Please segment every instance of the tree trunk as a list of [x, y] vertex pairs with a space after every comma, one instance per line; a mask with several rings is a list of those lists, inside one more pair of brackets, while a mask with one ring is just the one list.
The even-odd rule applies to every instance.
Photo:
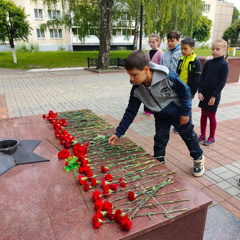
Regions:
[[100, 42], [98, 60], [97, 65], [97, 69], [107, 69], [109, 65], [109, 59], [111, 40], [112, 20], [113, 14], [114, 0], [100, 0], [99, 6], [100, 6], [101, 15], [100, 26]]
[[13, 58], [13, 63], [17, 63], [16, 51], [15, 50], [14, 41], [12, 37], [10, 36], [9, 35], [9, 40], [12, 54]]
[[13, 58], [13, 63], [17, 63], [17, 60], [15, 48], [11, 48], [11, 50]]
[[138, 39], [139, 31], [139, 26], [140, 24], [139, 23], [138, 16], [136, 16], [135, 21], [135, 28], [134, 37], [133, 46], [133, 50], [137, 50]]

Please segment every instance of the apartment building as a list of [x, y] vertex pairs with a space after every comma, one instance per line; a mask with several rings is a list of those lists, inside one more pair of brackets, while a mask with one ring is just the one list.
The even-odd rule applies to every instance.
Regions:
[[[73, 26], [70, 30], [63, 27], [46, 29], [44, 31], [40, 29], [40, 24], [43, 24], [54, 18], [61, 18], [62, 14], [62, 9], [60, 0], [57, 3], [54, 9], [48, 8], [47, 6], [43, 5], [41, 0], [35, 2], [31, 0], [13, 0], [16, 5], [24, 7], [29, 21], [32, 28], [31, 35], [29, 35], [29, 44], [37, 45], [41, 51], [56, 51], [60, 48], [64, 48], [68, 51], [78, 51], [98, 49], [99, 43], [99, 39], [93, 35], [88, 36], [85, 41], [81, 41], [78, 37], [78, 27]], [[209, 42], [218, 38], [221, 38], [224, 31], [227, 27], [231, 25], [234, 3], [228, 3], [216, 0], [204, 0], [204, 6], [205, 8], [203, 14], [205, 16], [212, 20], [213, 26], [211, 30], [211, 38]], [[134, 34], [134, 22], [130, 28], [122, 27], [116, 27], [113, 31], [111, 47], [112, 49], [116, 49], [119, 47], [123, 47], [127, 49], [132, 49]], [[127, 13], [123, 13], [122, 17], [116, 21], [121, 21], [123, 26], [129, 25], [129, 17]], [[0, 51], [9, 51], [9, 46], [0, 46]], [[148, 46], [147, 39], [143, 39], [143, 47]], [[27, 44], [22, 42], [15, 42], [16, 45]], [[127, 38], [126, 31], [131, 32]]]
[[234, 5], [233, 3], [229, 3], [218, 0], [205, 0], [204, 3], [204, 7], [203, 16], [207, 16], [208, 18], [212, 20], [211, 37], [209, 40], [210, 44], [213, 41], [222, 37], [225, 30], [228, 27], [232, 24], [232, 17], [233, 13]]

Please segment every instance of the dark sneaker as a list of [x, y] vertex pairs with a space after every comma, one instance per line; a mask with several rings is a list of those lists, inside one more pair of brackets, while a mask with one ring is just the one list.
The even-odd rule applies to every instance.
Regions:
[[205, 158], [203, 155], [201, 157], [195, 160], [194, 161], [193, 176], [197, 177], [202, 176], [205, 170], [204, 164]]
[[161, 164], [165, 164], [165, 160], [164, 156], [158, 156], [160, 157], [155, 157]]
[[212, 138], [209, 138], [205, 141], [204, 141], [203, 145], [208, 146], [214, 143], [216, 141]]
[[203, 135], [199, 135], [198, 137], [198, 141], [201, 142], [201, 141], [205, 141], [206, 139]]

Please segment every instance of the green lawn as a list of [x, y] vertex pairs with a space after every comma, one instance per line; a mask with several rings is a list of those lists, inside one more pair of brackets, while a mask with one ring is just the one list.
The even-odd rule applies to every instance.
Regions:
[[[24, 69], [23, 70], [39, 68], [52, 68], [75, 67], [87, 67], [87, 57], [97, 58], [99, 52], [95, 51], [91, 51], [87, 52], [88, 51], [76, 52], [62, 52], [56, 51], [58, 52], [38, 52], [34, 53], [30, 52], [23, 53], [19, 52], [16, 53], [18, 61], [18, 64], [13, 64], [12, 53], [10, 52], [0, 52], [0, 68]], [[121, 58], [126, 58], [131, 51], [124, 50], [120, 51], [111, 51], [110, 56], [112, 58], [120, 57]], [[211, 55], [210, 49], [195, 49], [194, 52], [199, 56], [207, 56]], [[240, 50], [236, 50], [236, 56], [240, 58]], [[232, 51], [230, 51], [228, 56], [232, 56]]]

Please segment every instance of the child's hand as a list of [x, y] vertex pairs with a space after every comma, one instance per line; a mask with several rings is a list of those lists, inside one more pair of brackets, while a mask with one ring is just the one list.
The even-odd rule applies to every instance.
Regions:
[[189, 116], [180, 116], [180, 125], [184, 125], [188, 123], [189, 121]]
[[208, 103], [209, 107], [210, 106], [214, 105], [215, 101], [215, 97], [211, 97]]
[[203, 95], [200, 93], [198, 93], [198, 99], [201, 101], [205, 100], [204, 99]]
[[118, 138], [114, 133], [109, 139], [108, 141], [109, 145], [114, 145], [115, 143], [118, 139]]

